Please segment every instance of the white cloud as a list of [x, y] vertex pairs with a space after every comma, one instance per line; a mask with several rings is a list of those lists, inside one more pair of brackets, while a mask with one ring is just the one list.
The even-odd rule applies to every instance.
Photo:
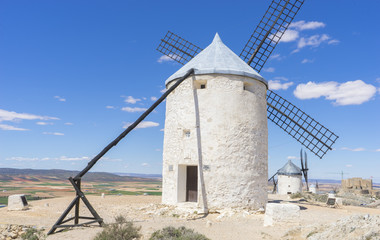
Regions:
[[75, 161], [90, 160], [90, 158], [88, 157], [70, 157], [62, 156], [60, 157], [53, 157], [55, 158], [47, 157], [42, 158], [34, 157], [14, 157], [6, 158], [6, 160], [11, 161]]
[[305, 47], [308, 46], [314, 47], [314, 48], [319, 46], [322, 42], [326, 42], [326, 41], [330, 40], [330, 36], [326, 35], [328, 34], [323, 34], [321, 35], [317, 34], [310, 37], [304, 38], [305, 37], [300, 38], [300, 39], [297, 45], [297, 49], [300, 49]]
[[66, 100], [66, 99], [59, 96], [55, 96], [53, 97], [59, 100], [57, 101], [65, 102]]
[[152, 100], [150, 101], [156, 101], [158, 98], [154, 96], [153, 95], [150, 99]]
[[270, 80], [269, 79], [268, 84], [269, 89], [274, 90], [286, 90], [295, 83], [291, 82], [287, 82], [283, 83], [279, 80]]
[[[292, 42], [297, 41], [297, 47], [292, 53], [298, 52], [303, 48], [307, 46], [314, 48], [318, 47], [321, 44], [326, 42], [328, 45], [334, 44], [338, 44], [340, 40], [332, 39], [329, 35], [325, 34], [320, 34], [322, 35], [317, 34], [307, 37], [301, 35], [301, 32], [307, 30], [314, 30], [319, 28], [323, 28], [327, 25], [325, 23], [317, 21], [311, 21], [307, 22], [303, 20], [291, 23], [288, 28], [284, 33], [280, 41], [281, 42]], [[271, 34], [270, 38], [277, 38]]]
[[108, 109], [115, 109], [115, 107], [113, 106], [109, 106], [109, 105], [105, 107]]
[[128, 96], [127, 98], [126, 96], [125, 102], [127, 103], [134, 104], [138, 102], [139, 101], [141, 101], [141, 99], [135, 98], [131, 97], [133, 96]]
[[37, 161], [41, 159], [34, 157], [9, 157], [11, 158], [7, 158], [4, 160], [11, 161]]
[[289, 28], [291, 28], [299, 30], [299, 31], [308, 30], [320, 28], [322, 28], [326, 26], [326, 24], [322, 22], [314, 21], [306, 22], [303, 20], [295, 22], [294, 22], [289, 25]]
[[43, 132], [43, 134], [48, 135], [63, 136], [64, 134], [65, 133], [55, 132]]
[[167, 62], [174, 61], [173, 59], [166, 55], [162, 55], [157, 61], [159, 63]]
[[140, 164], [144, 167], [149, 167], [150, 165], [151, 164], [145, 163]]
[[[300, 32], [306, 30], [311, 30], [319, 28], [325, 27], [325, 24], [321, 22], [314, 21], [306, 22], [304, 20], [300, 20], [302, 21], [295, 22], [289, 25], [288, 29], [286, 30], [281, 38], [280, 42], [292, 42], [297, 40], [298, 38], [299, 40]], [[271, 35], [270, 38], [272, 38], [275, 36]]]
[[53, 117], [44, 116], [40, 116], [32, 114], [24, 113], [17, 113], [13, 111], [8, 111], [1, 109], [0, 110], [0, 122], [5, 121], [10, 121], [29, 120], [59, 120], [59, 118]]
[[146, 108], [142, 108], [136, 107], [133, 108], [129, 107], [124, 107], [120, 110], [128, 112], [143, 112], [147, 110]]
[[315, 60], [308, 59], [304, 59], [300, 62], [303, 64], [308, 63], [313, 63], [314, 61]]
[[81, 161], [86, 160], [86, 161], [90, 160], [90, 158], [86, 156], [82, 157], [70, 157], [62, 156], [57, 159], [53, 159], [55, 160], [64, 161]]
[[159, 91], [162, 93], [162, 94], [166, 92], [168, 90], [165, 88]]
[[323, 97], [328, 100], [332, 100], [335, 105], [358, 105], [368, 101], [373, 98], [376, 93], [377, 89], [373, 85], [367, 84], [361, 80], [356, 80], [354, 81], [349, 81], [344, 83], [332, 82], [325, 82], [319, 83], [309, 82], [306, 84], [299, 84], [293, 92], [296, 97], [300, 99], [309, 99]]
[[380, 152], [380, 148], [378, 149], [376, 149], [375, 152]]
[[275, 72], [275, 68], [271, 67], [267, 67], [269, 68], [264, 68], [263, 71], [265, 72], [269, 72], [270, 73]]
[[354, 165], [349, 164], [346, 165], [347, 168], [350, 168]]
[[163, 128], [161, 129], [159, 130], [163, 132], [164, 132], [164, 128]]
[[336, 39], [333, 39], [327, 42], [329, 43], [327, 44], [331, 45], [335, 45], [339, 43], [340, 43], [340, 41]]
[[271, 55], [269, 58], [272, 60], [281, 60], [285, 58], [279, 54], [273, 54], [275, 55]]
[[293, 156], [288, 156], [287, 159], [290, 160], [295, 160], [299, 159], [299, 157]]
[[65, 125], [69, 125], [70, 126], [74, 125], [74, 124], [70, 122], [67, 122], [63, 124]]
[[53, 125], [53, 123], [49, 122], [36, 122], [37, 125]]
[[4, 130], [15, 131], [28, 131], [28, 129], [20, 128], [5, 124], [0, 124], [0, 130]]
[[[159, 126], [159, 123], [150, 121], [143, 121], [135, 128], [141, 128], [139, 129], [144, 128], [155, 127]], [[127, 128], [133, 123], [126, 123], [123, 128]]]
[[173, 54], [169, 54], [168, 56], [166, 55], [161, 56], [157, 61], [158, 63], [169, 62], [174, 61], [174, 59], [180, 61], [181, 57], [179, 55]]
[[345, 147], [342, 147], [341, 150], [351, 151], [356, 152], [366, 151], [366, 149], [364, 148], [355, 148], [353, 149]]
[[289, 29], [287, 29], [283, 35], [280, 41], [281, 42], [291, 42], [297, 40], [299, 37], [299, 32], [295, 30]]

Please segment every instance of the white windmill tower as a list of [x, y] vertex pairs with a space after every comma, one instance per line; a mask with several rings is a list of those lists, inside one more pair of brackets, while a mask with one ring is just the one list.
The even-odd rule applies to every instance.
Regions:
[[194, 202], [193, 206], [202, 209], [218, 209], [228, 207], [240, 207], [256, 209], [265, 206], [267, 199], [267, 153], [268, 139], [266, 109], [266, 100], [267, 82], [254, 70], [227, 47], [216, 34], [212, 43], [200, 53], [165, 81], [167, 88], [171, 87], [175, 82], [186, 74], [190, 69], [194, 69], [194, 74], [188, 78], [167, 97], [164, 144], [163, 153], [163, 203], [175, 205], [182, 202]]

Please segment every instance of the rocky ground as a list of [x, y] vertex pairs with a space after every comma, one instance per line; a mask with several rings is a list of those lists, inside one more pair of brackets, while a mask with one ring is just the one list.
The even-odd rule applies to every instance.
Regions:
[[[270, 202], [287, 203], [297, 204], [301, 208], [299, 222], [291, 224], [279, 224], [267, 227], [263, 226], [264, 216], [263, 212], [227, 209], [219, 212], [211, 213], [205, 216], [191, 210], [181, 210], [160, 204], [161, 198], [157, 196], [107, 196], [103, 199], [99, 196], [88, 196], [89, 200], [106, 223], [113, 222], [115, 216], [121, 215], [142, 227], [143, 239], [148, 239], [152, 232], [167, 226], [185, 226], [205, 235], [211, 239], [217, 240], [238, 239], [369, 239], [380, 239], [380, 209], [367, 208], [352, 206], [341, 206], [337, 208], [332, 208], [319, 203], [303, 201], [298, 199], [290, 199], [286, 196], [269, 195]], [[0, 224], [7, 226], [13, 224], [43, 228], [47, 232], [70, 203], [72, 198], [65, 197], [63, 198], [48, 199], [30, 202], [30, 208], [25, 211], [7, 211], [7, 208], [0, 208]], [[48, 240], [56, 239], [61, 240], [74, 239], [91, 240], [102, 228], [96, 226], [75, 228], [48, 236]], [[81, 205], [81, 216], [91, 216], [85, 207]]]

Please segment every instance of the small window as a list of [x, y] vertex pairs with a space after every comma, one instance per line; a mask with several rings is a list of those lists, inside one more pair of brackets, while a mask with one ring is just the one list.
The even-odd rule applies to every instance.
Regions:
[[244, 82], [243, 85], [243, 89], [250, 92], [254, 92], [253, 90], [253, 86], [254, 87], [252, 83], [246, 82]]
[[195, 80], [193, 86], [194, 84], [194, 89], [206, 89], [207, 87], [207, 81], [203, 80]]
[[172, 171], [173, 171], [173, 165], [169, 165], [169, 169], [167, 170]]
[[186, 138], [190, 138], [190, 130], [185, 130], [184, 133], [184, 137]]

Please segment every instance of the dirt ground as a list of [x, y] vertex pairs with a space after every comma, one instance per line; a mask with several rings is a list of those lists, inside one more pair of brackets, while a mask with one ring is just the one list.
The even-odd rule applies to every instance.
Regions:
[[[182, 215], [160, 204], [161, 196], [124, 196], [106, 196], [103, 198], [99, 196], [88, 196], [88, 198], [96, 210], [106, 223], [113, 222], [115, 216], [122, 215], [136, 224], [142, 227], [143, 239], [148, 239], [152, 232], [167, 226], [185, 226], [205, 235], [209, 238], [215, 240], [246, 239], [306, 239], [299, 233], [296, 237], [289, 235], [289, 231], [293, 229], [308, 229], [309, 225], [333, 223], [342, 218], [357, 214], [361, 214], [380, 215], [380, 209], [373, 209], [360, 207], [344, 206], [337, 208], [331, 208], [324, 206], [290, 199], [286, 196], [273, 195], [269, 195], [269, 202], [290, 202], [301, 206], [299, 224], [285, 224], [268, 227], [263, 227], [264, 214], [243, 211], [230, 214], [211, 213], [206, 216], [193, 214]], [[48, 199], [29, 202], [30, 208], [25, 211], [8, 211], [7, 208], [0, 208], [0, 224], [10, 224], [29, 225], [46, 228], [46, 233], [54, 224], [72, 200], [74, 197], [64, 197], [60, 198]], [[48, 236], [48, 240], [58, 239], [57, 240], [79, 239], [83, 240], [92, 239], [102, 228], [95, 226], [93, 227], [85, 227], [75, 228]], [[91, 216], [82, 203], [81, 208], [81, 216]]]

